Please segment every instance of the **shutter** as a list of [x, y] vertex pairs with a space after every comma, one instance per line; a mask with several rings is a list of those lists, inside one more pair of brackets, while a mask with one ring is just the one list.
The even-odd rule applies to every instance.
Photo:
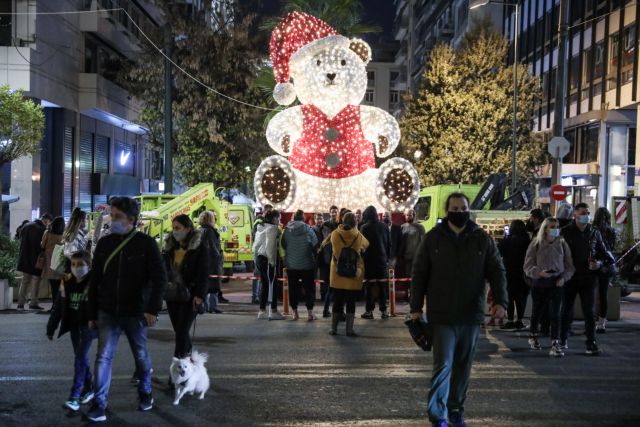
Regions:
[[106, 174], [109, 173], [109, 143], [110, 141], [108, 137], [100, 135], [96, 135], [95, 153], [94, 162], [94, 173], [102, 173]]
[[63, 159], [64, 163], [63, 170], [63, 215], [66, 221], [70, 218], [73, 204], [73, 128], [69, 127], [65, 127], [64, 131], [63, 148]]
[[86, 212], [91, 212], [92, 208], [91, 185], [91, 175], [93, 171], [93, 134], [89, 132], [81, 132], [80, 139], [79, 164], [79, 175], [78, 179], [79, 183], [79, 207]]

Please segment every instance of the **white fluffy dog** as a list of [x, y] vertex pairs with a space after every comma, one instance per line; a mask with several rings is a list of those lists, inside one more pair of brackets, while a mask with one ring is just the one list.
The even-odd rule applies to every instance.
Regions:
[[174, 356], [170, 369], [170, 373], [171, 379], [175, 387], [175, 398], [172, 404], [177, 405], [186, 392], [192, 395], [195, 393], [199, 393], [198, 399], [203, 399], [210, 386], [210, 382], [206, 368], [204, 365], [208, 359], [208, 354], [196, 352], [194, 349], [190, 357], [179, 359]]

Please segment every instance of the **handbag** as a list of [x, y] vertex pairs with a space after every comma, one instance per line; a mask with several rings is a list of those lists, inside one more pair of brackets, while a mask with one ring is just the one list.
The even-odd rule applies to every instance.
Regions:
[[50, 264], [50, 269], [55, 272], [59, 274], [65, 273], [66, 267], [66, 261], [67, 259], [64, 254], [64, 249], [65, 245], [63, 242], [56, 244], [52, 252]]
[[35, 267], [37, 270], [44, 270], [46, 258], [44, 252], [40, 252], [40, 253], [37, 258], [36, 262]]
[[168, 302], [187, 302], [191, 300], [191, 293], [189, 289], [182, 282], [182, 280], [176, 280], [168, 282], [168, 283], [164, 293], [164, 299]]

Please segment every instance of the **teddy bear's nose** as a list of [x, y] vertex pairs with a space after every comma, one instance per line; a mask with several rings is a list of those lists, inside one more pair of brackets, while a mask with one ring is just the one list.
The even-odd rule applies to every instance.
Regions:
[[327, 73], [326, 75], [329, 80], [332, 81], [335, 79], [336, 75], [336, 73]]

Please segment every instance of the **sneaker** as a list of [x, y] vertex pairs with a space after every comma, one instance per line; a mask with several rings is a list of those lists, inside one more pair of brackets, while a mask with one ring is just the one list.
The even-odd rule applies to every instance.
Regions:
[[595, 341], [593, 341], [586, 344], [586, 354], [591, 355], [596, 355], [600, 353], [601, 351], [599, 347], [597, 345]]
[[71, 398], [64, 403], [63, 407], [70, 410], [75, 412], [80, 410], [80, 400], [76, 398]]
[[598, 323], [597, 321], [595, 332], [598, 333], [606, 333], [606, 319], [602, 318], [599, 318]]
[[322, 317], [325, 318], [329, 318], [331, 317], [331, 313], [328, 311], [323, 311], [323, 313]]
[[512, 330], [516, 329], [516, 324], [512, 321], [507, 321], [504, 325], [499, 328], [502, 330]]
[[229, 303], [229, 300], [223, 297], [219, 297], [219, 300], [217, 300], [221, 303]]
[[367, 311], [361, 315], [362, 320], [363, 319], [367, 319], [370, 320], [374, 319], [373, 313], [369, 311]]
[[314, 311], [308, 311], [308, 320], [309, 322], [314, 321], [317, 319], [316, 315], [312, 312]]
[[293, 315], [292, 319], [293, 321], [297, 321], [299, 318], [299, 314], [297, 309], [293, 309], [292, 312], [293, 310]]
[[95, 403], [87, 414], [87, 419], [92, 422], [103, 422], [107, 420], [105, 408], [101, 408], [96, 404]]
[[92, 391], [88, 391], [80, 395], [80, 403], [82, 404], [86, 404], [90, 402], [94, 397], [94, 392]]
[[514, 323], [514, 325], [516, 330], [520, 331], [528, 329], [528, 326], [524, 324], [521, 320], [519, 320]]
[[257, 319], [266, 319], [268, 316], [266, 311], [264, 310], [260, 310], [257, 316]]
[[284, 316], [280, 313], [277, 311], [275, 311], [268, 315], [268, 320], [283, 320], [284, 318]]
[[151, 393], [145, 394], [147, 393], [140, 393], [139, 403], [138, 408], [138, 410], [143, 411], [147, 411], [152, 409], [153, 407], [154, 400]]
[[44, 308], [38, 305], [29, 305], [29, 309], [36, 310], [44, 310]]
[[383, 311], [381, 314], [381, 319], [388, 319], [389, 317], [389, 315], [387, 311]]
[[558, 341], [554, 341], [551, 347], [549, 352], [549, 356], [556, 357], [563, 357], [564, 353], [560, 347]]
[[537, 337], [533, 336], [530, 336], [528, 340], [528, 342], [530, 346], [531, 349], [536, 350], [540, 350], [541, 348], [541, 346], [539, 342]]
[[568, 343], [565, 339], [565, 341], [559, 341], [558, 345], [559, 349], [563, 350], [567, 350], [568, 348]]
[[24, 310], [24, 304], [18, 304], [17, 306], [17, 310]]
[[454, 411], [449, 414], [449, 420], [451, 427], [467, 427], [467, 425], [464, 420], [463, 414], [459, 411]]

